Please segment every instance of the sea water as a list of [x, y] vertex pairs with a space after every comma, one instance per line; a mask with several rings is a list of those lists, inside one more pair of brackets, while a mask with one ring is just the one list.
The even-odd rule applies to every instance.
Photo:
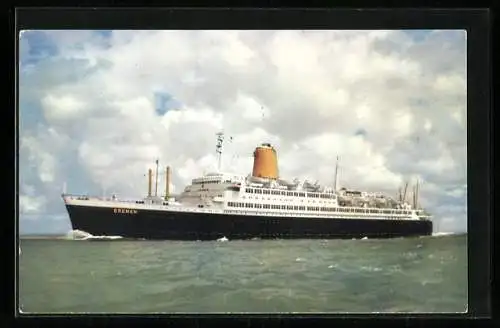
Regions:
[[362, 313], [381, 312], [465, 312], [467, 307], [467, 250], [466, 235], [443, 235], [413, 238], [349, 240], [256, 240], [240, 241], [224, 239], [220, 241], [128, 241], [116, 236], [105, 239], [78, 232], [62, 238], [21, 239], [18, 272], [20, 310], [24, 313], [160, 313], [295, 312]]

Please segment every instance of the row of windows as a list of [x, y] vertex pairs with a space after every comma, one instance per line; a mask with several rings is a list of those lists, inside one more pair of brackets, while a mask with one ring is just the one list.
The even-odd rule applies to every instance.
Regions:
[[[142, 201], [135, 201], [135, 203], [139, 204], [143, 204], [146, 202]], [[167, 202], [162, 202], [162, 205], [167, 206], [170, 204]]]
[[228, 206], [233, 207], [255, 208], [271, 209], [292, 210], [305, 210], [306, 207], [304, 206], [281, 205], [269, 204], [256, 204], [250, 203], [232, 202], [228, 202]]
[[[288, 205], [261, 204], [246, 203], [238, 202], [228, 202], [228, 207], [254, 208], [272, 209], [289, 210], [294, 210], [303, 211], [307, 209], [309, 211], [338, 212], [368, 213], [373, 213], [394, 214], [394, 210], [375, 210], [371, 209], [369, 210], [361, 209], [329, 207], [306, 206]], [[403, 211], [398, 214], [410, 215], [410, 211]]]
[[209, 180], [205, 181], [195, 181], [192, 183], [193, 185], [208, 184], [219, 184], [222, 182], [219, 180]]
[[231, 180], [227, 179], [223, 181], [221, 180], [194, 180], [192, 181], [192, 185], [207, 184], [216, 184], [227, 183], [231, 183]]
[[332, 194], [325, 194], [305, 192], [288, 191], [272, 190], [263, 189], [251, 188], [245, 188], [245, 192], [248, 193], [263, 194], [280, 195], [284, 196], [305, 197], [314, 198], [334, 199], [336, 195]]
[[[338, 211], [341, 212], [346, 212], [365, 213], [377, 213], [390, 214], [395, 213], [394, 210], [389, 209], [389, 210], [366, 209], [357, 208], [339, 208]], [[408, 215], [410, 214], [410, 211], [398, 211], [397, 213]]]
[[[191, 197], [198, 198], [203, 195], [200, 193], [192, 192], [194, 193], [189, 194], [191, 195], [187, 195], [185, 196]], [[223, 194], [217, 194], [215, 195], [211, 195], [211, 197], [223, 197]]]
[[362, 194], [361, 192], [357, 191], [345, 191], [345, 195], [350, 196], [361, 196]]

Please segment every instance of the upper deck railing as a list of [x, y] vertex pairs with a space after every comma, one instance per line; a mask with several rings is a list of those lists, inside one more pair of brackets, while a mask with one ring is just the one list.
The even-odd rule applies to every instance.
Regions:
[[[103, 197], [82, 195], [66, 194], [61, 195], [67, 200], [88, 201], [89, 205], [104, 206], [114, 207], [120, 204], [139, 209], [152, 209], [183, 212], [210, 213], [219, 213], [249, 215], [285, 216], [314, 217], [329, 217], [356, 218], [354, 217], [381, 219], [386, 217], [396, 219], [412, 219], [414, 210], [394, 209], [378, 209], [354, 207], [346, 207], [336, 206], [334, 211], [324, 212], [305, 209], [299, 211], [293, 210], [273, 209], [225, 208], [210, 208], [210, 206], [205, 206], [201, 207], [194, 205], [169, 204], [169, 205], [134, 200], [124, 199], [119, 199], [111, 197]], [[416, 214], [419, 219], [428, 220], [433, 217], [423, 210], [417, 210]]]

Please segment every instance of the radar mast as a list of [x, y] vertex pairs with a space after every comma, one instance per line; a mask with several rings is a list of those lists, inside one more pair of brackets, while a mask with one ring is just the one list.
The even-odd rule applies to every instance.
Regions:
[[224, 137], [225, 137], [223, 132], [219, 132], [215, 135], [217, 135], [216, 151], [218, 158], [218, 165], [217, 169], [220, 173], [221, 167], [221, 159], [223, 147]]

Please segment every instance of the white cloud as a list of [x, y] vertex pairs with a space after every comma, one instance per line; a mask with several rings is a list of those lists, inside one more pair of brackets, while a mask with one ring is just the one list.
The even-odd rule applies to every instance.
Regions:
[[438, 92], [455, 93], [463, 93], [465, 90], [466, 82], [465, 77], [458, 74], [453, 74], [451, 75], [439, 75], [434, 82], [434, 87]]
[[78, 119], [81, 114], [81, 112], [85, 105], [83, 101], [75, 98], [71, 96], [64, 96], [59, 97], [49, 94], [40, 101], [45, 111], [46, 118], [48, 121], [69, 120], [73, 120]]
[[19, 210], [21, 214], [33, 214], [40, 213], [44, 208], [46, 201], [45, 197], [41, 196], [32, 196], [20, 195], [19, 198]]
[[[174, 189], [178, 192], [195, 176], [216, 167], [215, 133], [222, 130], [234, 140], [226, 144], [223, 159], [224, 168], [245, 174], [251, 172], [253, 148], [263, 142], [271, 142], [278, 150], [280, 173], [286, 178], [302, 177], [332, 183], [336, 155], [341, 156], [341, 182], [353, 187], [394, 192], [405, 180], [419, 175], [425, 183], [421, 199], [437, 210], [440, 198], [460, 202], [466, 195], [460, 189], [466, 182], [466, 136], [465, 40], [460, 33], [433, 32], [420, 43], [401, 31], [114, 31], [108, 41], [90, 31], [48, 33], [59, 49], [59, 55], [37, 64], [25, 81], [21, 96], [33, 98], [42, 105], [46, 129], [51, 127], [52, 134], [38, 127], [24, 126], [21, 136], [24, 151], [35, 166], [42, 184], [67, 179], [70, 174], [85, 174], [98, 185], [105, 185], [121, 194], [135, 196], [145, 193], [146, 171], [159, 156], [163, 165], [172, 165]], [[160, 116], [155, 112], [153, 93], [158, 90], [169, 93], [183, 105]], [[57, 163], [71, 149], [85, 172], [74, 173], [70, 167]], [[454, 222], [465, 219], [457, 216]]]
[[25, 136], [21, 138], [20, 144], [21, 152], [25, 151], [28, 155], [27, 160], [33, 164], [36, 168], [38, 172], [40, 180], [44, 183], [49, 183], [54, 181], [54, 177], [56, 168], [56, 161], [53, 155], [44, 149], [47, 145], [42, 144], [41, 142], [34, 137], [30, 136]]

